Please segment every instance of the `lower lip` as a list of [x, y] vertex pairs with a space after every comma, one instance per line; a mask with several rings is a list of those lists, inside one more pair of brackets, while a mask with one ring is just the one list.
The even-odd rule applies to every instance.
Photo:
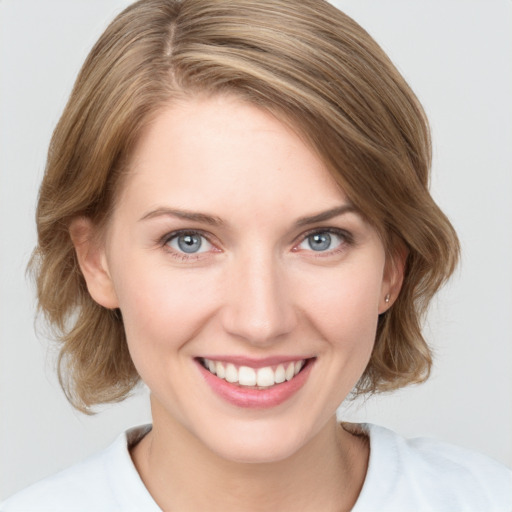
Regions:
[[307, 380], [314, 362], [313, 360], [309, 360], [303, 369], [292, 379], [268, 388], [259, 389], [244, 387], [230, 383], [225, 380], [218, 377], [205, 369], [199, 361], [196, 362], [203, 377], [207, 383], [216, 394], [228, 402], [238, 407], [247, 408], [271, 408], [279, 405], [287, 400], [297, 393]]

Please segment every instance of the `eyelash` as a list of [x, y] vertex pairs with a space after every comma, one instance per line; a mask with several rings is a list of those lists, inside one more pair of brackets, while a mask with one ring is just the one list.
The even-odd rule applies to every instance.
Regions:
[[[298, 246], [304, 242], [310, 237], [316, 234], [333, 234], [339, 237], [341, 240], [339, 247], [325, 251], [315, 251], [312, 249], [307, 252], [312, 253], [312, 257], [327, 257], [342, 252], [355, 243], [353, 235], [349, 232], [345, 230], [337, 228], [316, 228], [300, 235], [298, 242], [294, 243], [293, 252], [299, 252]], [[187, 235], [194, 236], [199, 236], [208, 241], [211, 245], [215, 247], [215, 245], [210, 239], [207, 233], [200, 230], [180, 230], [165, 234], [159, 240], [159, 245], [163, 247], [172, 257], [181, 261], [186, 261], [197, 260], [207, 254], [207, 252], [193, 253], [184, 253], [176, 251], [169, 246], [170, 242], [178, 237]]]

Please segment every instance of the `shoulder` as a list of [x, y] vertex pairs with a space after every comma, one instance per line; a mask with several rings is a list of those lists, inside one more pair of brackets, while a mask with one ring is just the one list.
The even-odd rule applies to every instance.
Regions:
[[129, 455], [128, 447], [131, 437], [144, 435], [149, 427], [139, 427], [121, 435], [105, 450], [55, 475], [41, 481], [16, 494], [0, 504], [0, 512], [38, 511], [67, 512], [103, 511], [108, 512], [131, 510], [159, 510], [151, 499], [137, 473]]
[[106, 483], [107, 477], [108, 452], [101, 453], [63, 471], [32, 485], [3, 502], [0, 506], [1, 512], [66, 510], [73, 511], [85, 510], [85, 506], [90, 510], [103, 510], [102, 506], [106, 500], [107, 504], [109, 500], [108, 484]]
[[[380, 510], [455, 511], [512, 511], [512, 471], [508, 468], [488, 457], [450, 444], [426, 438], [406, 439], [387, 429], [373, 425], [362, 425], [370, 439], [370, 460], [366, 479], [360, 499], [362, 504], [367, 504], [380, 502]], [[372, 509], [365, 506], [365, 508], [355, 508], [353, 512], [361, 512]], [[388, 508], [382, 508], [384, 502]]]

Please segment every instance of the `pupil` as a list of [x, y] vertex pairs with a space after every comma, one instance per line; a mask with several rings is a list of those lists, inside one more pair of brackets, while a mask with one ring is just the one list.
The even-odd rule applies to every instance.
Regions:
[[195, 235], [183, 235], [178, 238], [178, 245], [180, 249], [184, 252], [189, 253], [193, 253], [197, 251], [201, 246], [201, 240], [199, 236]]
[[309, 237], [309, 244], [311, 248], [316, 251], [320, 251], [325, 250], [329, 248], [331, 243], [331, 237], [327, 232], [322, 234], [314, 234]]

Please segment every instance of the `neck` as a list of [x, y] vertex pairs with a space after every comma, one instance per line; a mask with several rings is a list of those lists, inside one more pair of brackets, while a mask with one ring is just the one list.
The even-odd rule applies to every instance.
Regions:
[[267, 463], [242, 463], [224, 459], [207, 448], [192, 434], [177, 422], [171, 426], [160, 421], [159, 414], [154, 415], [153, 429], [132, 451], [132, 457], [139, 473], [148, 490], [163, 511], [178, 510], [183, 512], [201, 510], [229, 512], [234, 511], [292, 510], [296, 512], [350, 510], [356, 501], [362, 486], [366, 472], [369, 450], [365, 439], [348, 433], [332, 418], [319, 433], [298, 451], [286, 459]]

